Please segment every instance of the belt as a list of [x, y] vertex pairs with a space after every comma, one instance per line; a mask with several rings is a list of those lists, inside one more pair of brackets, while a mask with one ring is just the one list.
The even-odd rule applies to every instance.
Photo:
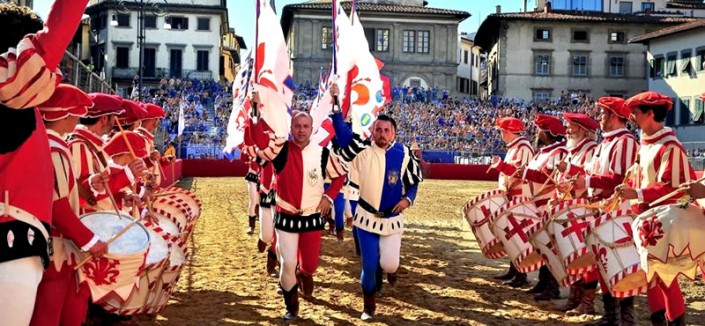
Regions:
[[391, 217], [399, 215], [398, 213], [395, 213], [390, 210], [384, 211], [380, 211], [375, 208], [363, 199], [361, 197], [358, 202], [358, 206], [377, 217]]
[[299, 209], [295, 207], [291, 204], [282, 199], [282, 198], [277, 196], [276, 199], [276, 205], [287, 211], [292, 212], [296, 215], [300, 215], [302, 216], [307, 215], [311, 215], [317, 213], [318, 206], [314, 206], [302, 209]]

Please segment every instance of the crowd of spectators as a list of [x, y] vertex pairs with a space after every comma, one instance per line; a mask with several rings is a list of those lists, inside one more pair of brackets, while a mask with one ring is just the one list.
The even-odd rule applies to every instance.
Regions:
[[[527, 127], [527, 135], [533, 135], [536, 129], [531, 122], [537, 113], [560, 115], [564, 112], [575, 112], [586, 113], [596, 118], [597, 111], [592, 98], [585, 94], [570, 94], [563, 92], [561, 96], [550, 101], [528, 102], [521, 100], [494, 97], [484, 100], [469, 98], [452, 98], [448, 91], [433, 87], [405, 87], [399, 85], [392, 87], [393, 101], [382, 111], [396, 118], [399, 125], [398, 135], [401, 141], [410, 144], [415, 140], [422, 150], [468, 152], [484, 155], [502, 153], [505, 149], [498, 131], [494, 126], [497, 118], [508, 116], [520, 118]], [[194, 157], [219, 157], [225, 142], [228, 121], [232, 108], [232, 94], [231, 83], [205, 80], [175, 79], [163, 79], [158, 88], [144, 89], [145, 100], [162, 105], [166, 112], [166, 117], [162, 123], [167, 135], [165, 141], [177, 139], [180, 106], [184, 107], [185, 126], [182, 141]], [[308, 110], [317, 96], [318, 86], [306, 82], [298, 85], [293, 99], [292, 110]], [[703, 151], [693, 151], [697, 155], [704, 156]]]

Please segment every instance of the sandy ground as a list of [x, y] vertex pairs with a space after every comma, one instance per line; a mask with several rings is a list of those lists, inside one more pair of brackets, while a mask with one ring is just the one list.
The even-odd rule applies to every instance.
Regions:
[[[416, 204], [407, 211], [407, 228], [404, 234], [399, 283], [393, 288], [386, 284], [378, 304], [375, 324], [500, 325], [580, 325], [599, 316], [567, 317], [551, 309], [566, 301], [562, 300], [537, 304], [530, 294], [501, 285], [490, 277], [507, 269], [507, 260], [489, 260], [483, 257], [465, 220], [461, 218], [460, 208], [467, 200], [494, 187], [495, 183], [429, 180], [422, 184]], [[199, 178], [186, 180], [185, 187], [189, 187], [203, 200], [204, 208], [190, 244], [191, 257], [181, 276], [177, 290], [169, 304], [154, 321], [141, 321], [142, 325], [174, 325], [283, 324], [284, 303], [276, 291], [278, 280], [265, 274], [265, 254], [257, 253], [255, 236], [245, 234], [247, 197], [244, 178]], [[324, 236], [320, 268], [315, 276], [316, 288], [313, 301], [301, 300], [300, 319], [292, 324], [301, 325], [363, 324], [359, 319], [362, 308], [361, 288], [359, 284], [360, 260], [352, 256], [353, 242], [347, 229], [346, 238], [342, 244], [330, 236]], [[702, 281], [683, 281], [683, 286], [688, 302], [688, 324], [705, 326], [705, 288]], [[636, 300], [639, 325], [650, 325], [644, 296]], [[535, 271], [529, 275], [533, 284], [537, 275]], [[567, 297], [567, 289], [562, 289], [562, 298]], [[601, 311], [601, 299], [596, 307]]]

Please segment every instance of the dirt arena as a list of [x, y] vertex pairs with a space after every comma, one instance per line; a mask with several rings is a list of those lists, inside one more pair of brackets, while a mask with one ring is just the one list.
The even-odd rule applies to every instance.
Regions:
[[[392, 288], [385, 283], [374, 324], [406, 325], [412, 324], [461, 325], [579, 325], [599, 317], [566, 317], [552, 309], [566, 300], [536, 303], [530, 294], [501, 285], [490, 277], [507, 269], [507, 260], [489, 260], [483, 257], [465, 220], [461, 218], [460, 208], [467, 200], [494, 187], [495, 183], [430, 180], [422, 183], [416, 204], [406, 212], [407, 226], [403, 237], [400, 276], [397, 286]], [[169, 304], [155, 321], [142, 321], [143, 325], [174, 325], [283, 324], [284, 305], [281, 296], [276, 293], [277, 279], [265, 273], [265, 255], [256, 251], [256, 235], [246, 235], [247, 220], [246, 216], [247, 196], [244, 178], [197, 178], [185, 180], [184, 185], [191, 188], [203, 201], [204, 209], [190, 244], [191, 257], [181, 276], [177, 290]], [[352, 256], [353, 242], [348, 229], [343, 243], [328, 235], [324, 237], [319, 270], [315, 276], [316, 287], [313, 301], [301, 300], [300, 318], [294, 325], [319, 325], [364, 324], [359, 319], [362, 308], [361, 289], [359, 283], [360, 261]], [[702, 280], [682, 282], [688, 303], [687, 324], [705, 325], [705, 289]], [[639, 325], [650, 325], [645, 297], [636, 300]], [[535, 271], [529, 275], [533, 284], [538, 276]], [[567, 289], [563, 289], [562, 298], [567, 297]], [[596, 307], [601, 311], [601, 299]]]

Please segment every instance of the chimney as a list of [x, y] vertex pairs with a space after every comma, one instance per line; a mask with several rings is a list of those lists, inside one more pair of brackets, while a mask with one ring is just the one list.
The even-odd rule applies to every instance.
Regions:
[[550, 1], [547, 1], [544, 8], [544, 13], [550, 13], [552, 10], [552, 5]]
[[501, 14], [501, 5], [496, 5], [496, 14]]

